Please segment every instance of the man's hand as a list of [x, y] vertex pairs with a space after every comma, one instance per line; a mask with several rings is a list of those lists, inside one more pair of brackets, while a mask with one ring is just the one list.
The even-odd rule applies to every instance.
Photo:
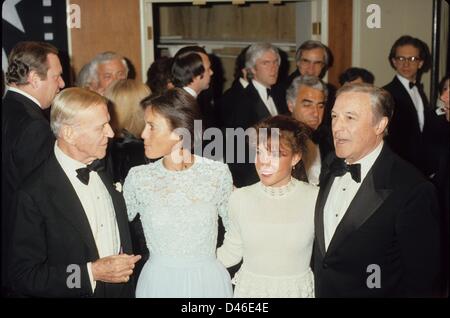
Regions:
[[111, 283], [121, 283], [128, 282], [130, 276], [133, 272], [134, 267], [136, 262], [141, 259], [141, 255], [133, 255], [122, 254], [118, 255], [114, 255], [102, 258], [92, 263], [92, 269], [93, 279], [96, 281], [101, 281]]

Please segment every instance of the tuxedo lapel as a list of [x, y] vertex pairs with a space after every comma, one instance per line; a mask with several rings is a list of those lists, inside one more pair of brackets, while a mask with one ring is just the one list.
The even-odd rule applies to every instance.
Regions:
[[329, 253], [336, 249], [345, 240], [348, 235], [360, 227], [376, 212], [392, 191], [386, 184], [392, 162], [389, 160], [386, 146], [384, 146], [382, 151], [372, 167], [369, 171], [362, 184], [349, 206], [344, 216], [338, 226], [330, 242], [327, 253]]
[[49, 159], [46, 174], [49, 179], [49, 184], [51, 199], [55, 206], [55, 209], [61, 213], [74, 227], [80, 234], [84, 242], [88, 246], [89, 258], [93, 260], [98, 259], [99, 255], [89, 222], [80, 200], [79, 199], [76, 192], [53, 153], [52, 153]]
[[334, 176], [330, 176], [326, 182], [324, 182], [323, 191], [321, 187], [319, 192], [315, 209], [315, 228], [317, 241], [321, 254], [325, 255], [324, 227], [324, 217], [323, 219], [324, 212], [324, 208], [332, 185], [334, 180]]
[[253, 108], [255, 118], [257, 118], [257, 122], [271, 116], [271, 115], [263, 101], [260, 96], [257, 90], [254, 86], [253, 83], [250, 83], [247, 88], [249, 92], [250, 98], [253, 101], [254, 109]]
[[109, 176], [105, 171], [99, 171], [98, 173], [107, 190], [111, 197], [113, 203], [114, 209], [119, 231], [120, 237], [121, 245], [123, 252], [130, 253], [131, 249], [130, 241], [128, 239], [128, 223], [126, 211], [126, 206], [124, 200], [122, 196], [115, 188], [112, 180]]

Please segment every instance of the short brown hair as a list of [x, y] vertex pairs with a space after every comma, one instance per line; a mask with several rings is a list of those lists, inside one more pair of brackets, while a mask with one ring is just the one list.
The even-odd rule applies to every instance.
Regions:
[[42, 80], [46, 80], [49, 67], [47, 58], [48, 54], [53, 54], [58, 55], [58, 49], [52, 45], [44, 42], [24, 41], [25, 42], [20, 42], [14, 47], [10, 53], [8, 61], [8, 68], [6, 72], [6, 80], [8, 84], [24, 85], [28, 84], [28, 76], [31, 71], [35, 71]]
[[179, 88], [174, 88], [168, 90], [161, 95], [155, 96], [150, 96], [141, 101], [141, 105], [144, 110], [150, 107], [154, 111], [166, 118], [170, 124], [172, 130], [179, 128], [186, 129], [190, 134], [192, 143], [189, 145], [184, 144], [184, 147], [192, 150], [196, 140], [202, 139], [202, 131], [196, 132], [194, 129], [194, 120], [201, 120], [201, 117], [198, 105], [196, 99], [183, 89]]

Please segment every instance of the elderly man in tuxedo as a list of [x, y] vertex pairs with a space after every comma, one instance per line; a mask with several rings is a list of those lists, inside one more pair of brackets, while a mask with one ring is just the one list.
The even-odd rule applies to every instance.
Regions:
[[54, 138], [48, 121], [44, 115], [43, 111], [48, 109], [55, 96], [65, 84], [61, 76], [62, 68], [58, 55], [58, 50], [50, 44], [42, 42], [28, 42], [19, 42], [12, 50], [9, 56], [8, 67], [6, 73], [7, 91], [2, 103], [2, 294], [7, 295], [6, 276], [6, 269], [7, 249], [10, 236], [10, 220], [13, 215], [11, 208], [15, 192], [26, 177], [44, 161], [50, 155], [54, 142]]
[[133, 285], [130, 279], [135, 264], [142, 256], [132, 254], [125, 204], [122, 195], [114, 186], [111, 179], [101, 168], [101, 159], [105, 156], [108, 139], [114, 135], [110, 126], [106, 99], [94, 92], [79, 88], [69, 88], [56, 95], [51, 111], [51, 128], [57, 139], [50, 157], [26, 180], [18, 191], [18, 197], [12, 229], [12, 241], [9, 258], [8, 273], [13, 291], [19, 295], [37, 297], [133, 297]]
[[[322, 162], [326, 157], [334, 148], [331, 134], [327, 128], [322, 124], [328, 91], [325, 83], [317, 77], [313, 76], [304, 75], [295, 78], [286, 93], [286, 97], [288, 108], [294, 118], [299, 121], [307, 125], [312, 131], [311, 139], [307, 143], [308, 150], [307, 155], [301, 158], [305, 169], [301, 173], [306, 174], [307, 181], [311, 184], [318, 185]], [[295, 175], [298, 179], [302, 179], [303, 175]], [[296, 169], [293, 173], [298, 173], [300, 169]]]
[[322, 297], [431, 297], [438, 282], [439, 262], [439, 242], [438, 205], [434, 187], [412, 166], [393, 153], [383, 139], [393, 111], [393, 102], [388, 92], [369, 84], [344, 85], [338, 92], [332, 112], [332, 127], [336, 156], [330, 156], [323, 168], [323, 176], [316, 206], [315, 229], [314, 265], [316, 296]]

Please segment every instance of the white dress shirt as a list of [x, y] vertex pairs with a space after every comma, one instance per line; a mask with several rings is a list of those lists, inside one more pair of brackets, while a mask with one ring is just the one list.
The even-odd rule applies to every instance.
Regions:
[[[113, 255], [120, 253], [120, 236], [117, 224], [114, 207], [111, 197], [103, 182], [97, 172], [92, 171], [89, 175], [90, 177], [88, 185], [83, 184], [77, 177], [76, 169], [85, 167], [87, 165], [73, 159], [64, 153], [58, 146], [56, 141], [54, 149], [55, 156], [68, 178], [76, 192], [88, 220], [97, 248], [100, 258]], [[90, 261], [87, 265], [93, 292], [96, 284], [93, 278]]]
[[249, 82], [241, 77], [240, 76], [239, 81], [243, 88], [246, 88], [249, 84]]
[[267, 95], [267, 87], [266, 87], [255, 80], [252, 81], [252, 82], [257, 91], [259, 95], [263, 101], [270, 114], [273, 116], [278, 115], [278, 111], [277, 110], [274, 102], [271, 96], [269, 98]]
[[353, 164], [361, 163], [361, 182], [359, 183], [353, 180], [349, 172], [340, 177], [335, 177], [328, 196], [324, 209], [324, 234], [325, 248], [327, 249], [338, 226], [349, 207], [369, 171], [378, 157], [383, 147], [383, 142], [381, 142], [374, 150], [363, 158]]
[[12, 91], [22, 95], [28, 98], [34, 102], [41, 108], [43, 108], [42, 107], [38, 100], [34, 97], [24, 91], [19, 89], [15, 87], [8, 86], [7, 89], [7, 91]]
[[418, 90], [417, 86], [413, 86], [411, 89], [409, 86], [410, 81], [407, 79], [398, 74], [396, 76], [405, 88], [406, 90], [409, 94], [412, 100], [417, 112], [420, 130], [423, 131], [424, 121], [424, 105], [422, 99]]
[[196, 91], [189, 87], [186, 86], [182, 88], [192, 96], [195, 98], [197, 98], [198, 94], [197, 95]]

